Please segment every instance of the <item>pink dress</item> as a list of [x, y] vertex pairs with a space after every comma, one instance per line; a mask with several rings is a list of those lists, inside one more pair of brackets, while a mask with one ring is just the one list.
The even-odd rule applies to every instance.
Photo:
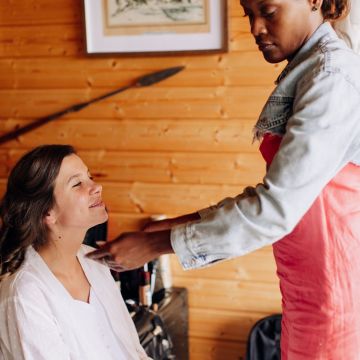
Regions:
[[[324, 188], [311, 207], [291, 233], [273, 245], [273, 250], [277, 266], [277, 273], [280, 280], [283, 313], [281, 343], [282, 360], [360, 360], [360, 166], [349, 163]], [[259, 148], [269, 167], [279, 147], [282, 138], [276, 135], [266, 134]]]

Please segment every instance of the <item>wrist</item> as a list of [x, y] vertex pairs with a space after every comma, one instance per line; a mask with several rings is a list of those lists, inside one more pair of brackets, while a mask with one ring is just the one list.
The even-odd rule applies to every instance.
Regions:
[[195, 213], [192, 213], [175, 218], [175, 220], [173, 224], [171, 225], [180, 225], [184, 224], [188, 222], [195, 221], [201, 219], [201, 218], [198, 212], [193, 212]]
[[170, 239], [171, 235], [171, 231], [172, 230], [168, 229], [167, 230], [157, 231], [148, 233], [149, 238], [149, 242], [153, 253], [156, 254], [156, 257], [165, 254], [173, 253], [174, 252], [172, 248]]

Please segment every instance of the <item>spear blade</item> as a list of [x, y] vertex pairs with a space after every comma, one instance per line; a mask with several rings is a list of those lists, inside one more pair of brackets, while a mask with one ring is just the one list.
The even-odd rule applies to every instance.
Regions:
[[176, 66], [178, 67], [174, 67], [166, 69], [146, 75], [138, 79], [135, 85], [135, 86], [140, 87], [142, 87], [149, 86], [164, 80], [176, 74], [181, 71], [186, 67], [182, 66]]

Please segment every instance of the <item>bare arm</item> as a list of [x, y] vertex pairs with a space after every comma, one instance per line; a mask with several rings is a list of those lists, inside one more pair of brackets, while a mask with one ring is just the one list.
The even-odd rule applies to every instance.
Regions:
[[200, 219], [200, 215], [196, 212], [193, 213], [184, 215], [174, 218], [155, 221], [150, 222], [143, 227], [143, 231], [148, 232], [159, 231], [164, 230], [168, 230], [177, 225], [181, 225], [191, 221], [195, 221]]

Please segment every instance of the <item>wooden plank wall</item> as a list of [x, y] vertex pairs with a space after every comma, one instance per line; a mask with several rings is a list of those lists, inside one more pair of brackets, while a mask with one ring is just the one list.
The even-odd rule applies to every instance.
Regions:
[[[173, 66], [186, 65], [186, 71], [154, 87], [130, 91], [92, 106], [74, 115], [70, 115], [7, 144], [0, 148], [0, 186], [3, 190], [9, 171], [16, 161], [26, 150], [43, 143], [69, 143], [75, 146], [96, 177], [104, 186], [105, 199], [110, 211], [110, 238], [125, 230], [136, 229], [143, 220], [154, 214], [176, 215], [193, 211], [216, 202], [226, 196], [237, 195], [244, 186], [260, 182], [264, 172], [264, 164], [257, 152], [258, 144], [252, 145], [252, 127], [280, 69], [276, 66], [267, 64], [258, 52], [248, 31], [247, 19], [243, 18], [238, 0], [229, 0], [229, 13], [230, 51], [226, 54], [124, 58], [120, 57], [88, 57], [84, 55], [84, 33], [82, 25], [82, 0], [0, 0], [0, 134], [25, 124], [36, 118], [59, 110], [76, 102], [84, 101], [123, 85], [143, 74]], [[210, 268], [187, 272], [183, 272], [174, 257], [172, 261], [174, 283], [189, 288], [190, 314], [190, 344], [191, 360], [220, 359], [240, 359], [244, 355], [246, 339], [250, 328], [256, 320], [268, 314], [280, 311], [280, 296], [270, 247], [242, 258], [222, 263]]]

